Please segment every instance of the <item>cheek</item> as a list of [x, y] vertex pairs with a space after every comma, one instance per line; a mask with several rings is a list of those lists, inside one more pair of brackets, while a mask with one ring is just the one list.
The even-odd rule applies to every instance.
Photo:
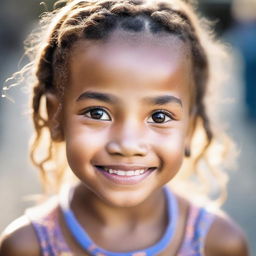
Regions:
[[157, 138], [158, 142], [156, 145], [156, 149], [155, 149], [161, 161], [163, 167], [166, 168], [170, 169], [173, 171], [170, 173], [176, 172], [178, 171], [182, 163], [184, 157], [185, 143], [185, 137], [183, 133], [179, 130], [173, 130], [171, 133], [165, 136], [161, 136]]
[[65, 132], [66, 148], [67, 159], [70, 166], [73, 171], [80, 170], [78, 169], [83, 168], [90, 163], [94, 156], [104, 148], [104, 144], [106, 136], [106, 131], [96, 131], [85, 126], [73, 123], [73, 125], [68, 127]]

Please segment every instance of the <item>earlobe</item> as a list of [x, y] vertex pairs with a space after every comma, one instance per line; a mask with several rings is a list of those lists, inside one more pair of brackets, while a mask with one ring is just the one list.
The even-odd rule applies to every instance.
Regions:
[[63, 141], [62, 119], [61, 116], [61, 103], [59, 99], [56, 94], [52, 93], [47, 93], [46, 96], [46, 104], [48, 120], [48, 126], [50, 131], [51, 137], [53, 141], [59, 142]]
[[186, 146], [185, 149], [185, 157], [190, 157], [191, 156], [190, 147]]
[[192, 124], [190, 124], [190, 126], [189, 126], [186, 138], [185, 145], [185, 151], [184, 153], [185, 157], [190, 157], [191, 155], [191, 142], [193, 133]]

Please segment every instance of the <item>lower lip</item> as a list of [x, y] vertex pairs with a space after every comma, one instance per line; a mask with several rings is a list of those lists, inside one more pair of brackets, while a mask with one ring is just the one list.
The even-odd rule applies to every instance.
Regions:
[[133, 185], [137, 184], [141, 182], [148, 177], [151, 173], [155, 171], [157, 169], [151, 170], [149, 170], [140, 175], [132, 176], [122, 176], [114, 174], [110, 174], [109, 172], [105, 171], [100, 168], [96, 167], [96, 170], [102, 174], [105, 177], [109, 180], [117, 184], [124, 185]]

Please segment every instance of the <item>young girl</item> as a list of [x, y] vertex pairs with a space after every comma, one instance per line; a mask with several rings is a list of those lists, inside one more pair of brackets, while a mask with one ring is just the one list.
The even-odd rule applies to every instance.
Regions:
[[[205, 105], [205, 95], [211, 80], [211, 62], [217, 54], [216, 45], [206, 32], [206, 28], [194, 13], [194, 8], [181, 0], [157, 1], [151, 0], [72, 0], [59, 2], [61, 6], [43, 18], [42, 33], [35, 44], [31, 68], [34, 73], [32, 108], [36, 134], [31, 151], [32, 160], [39, 167], [42, 178], [48, 192], [58, 191], [55, 196], [35, 207], [28, 209], [24, 216], [10, 224], [2, 235], [0, 256], [43, 255], [146, 256], [159, 255], [200, 256], [248, 255], [246, 241], [240, 229], [225, 215], [214, 213], [193, 203], [180, 194], [191, 195], [195, 188], [181, 181], [209, 180], [216, 187], [216, 177], [222, 174], [213, 168], [218, 155], [212, 148], [217, 138], [213, 133]], [[48, 142], [46, 156], [42, 147]], [[220, 186], [224, 187], [225, 181], [220, 180]], [[74, 173], [77, 179], [73, 178], [69, 169]], [[165, 186], [171, 181], [172, 188]], [[179, 171], [184, 175], [175, 177]]]

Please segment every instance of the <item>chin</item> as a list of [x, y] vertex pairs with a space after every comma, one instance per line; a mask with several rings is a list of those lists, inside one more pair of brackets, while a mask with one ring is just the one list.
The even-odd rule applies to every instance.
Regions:
[[122, 208], [135, 207], [143, 203], [149, 196], [149, 194], [144, 191], [139, 190], [141, 191], [136, 190], [132, 191], [124, 191], [118, 190], [120, 191], [109, 191], [109, 193], [105, 192], [103, 195], [98, 193], [96, 193], [98, 197], [99, 198], [106, 204], [110, 206], [115, 207]]

